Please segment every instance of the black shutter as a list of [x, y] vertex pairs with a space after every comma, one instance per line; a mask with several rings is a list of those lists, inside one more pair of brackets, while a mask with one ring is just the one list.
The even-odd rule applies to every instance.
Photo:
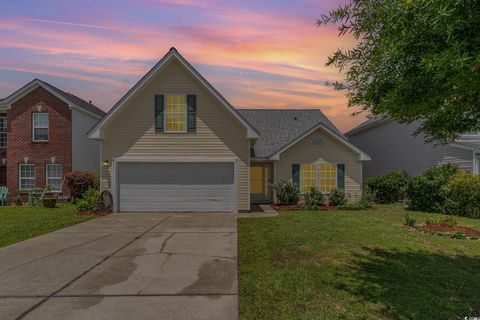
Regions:
[[187, 132], [196, 132], [196, 95], [187, 95]]
[[292, 164], [292, 181], [295, 186], [300, 190], [300, 165], [298, 164]]
[[340, 189], [344, 189], [345, 185], [345, 164], [337, 164], [337, 187]]
[[155, 95], [155, 132], [160, 133], [164, 132], [164, 95]]

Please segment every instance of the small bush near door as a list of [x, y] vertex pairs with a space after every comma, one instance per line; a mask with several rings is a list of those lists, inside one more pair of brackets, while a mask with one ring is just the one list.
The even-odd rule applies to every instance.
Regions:
[[277, 200], [278, 204], [287, 205], [294, 205], [298, 202], [300, 194], [298, 188], [294, 185], [292, 181], [286, 179], [282, 179], [273, 185], [273, 189], [275, 193]]
[[458, 173], [450, 178], [445, 186], [442, 190], [442, 194], [445, 199], [444, 212], [450, 214], [473, 217], [480, 217], [480, 176], [475, 176], [468, 173]]
[[366, 181], [365, 185], [366, 189], [374, 195], [375, 202], [385, 204], [390, 203], [394, 203], [403, 200], [405, 195], [405, 191], [408, 183], [408, 178], [403, 171], [394, 171], [381, 176], [370, 178]]

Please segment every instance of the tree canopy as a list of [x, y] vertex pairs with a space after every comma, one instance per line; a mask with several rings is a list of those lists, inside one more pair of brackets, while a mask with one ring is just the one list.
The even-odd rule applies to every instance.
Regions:
[[337, 26], [340, 37], [350, 32], [357, 40], [356, 47], [349, 49], [339, 49], [328, 58], [327, 65], [335, 66], [345, 73], [345, 80], [332, 83], [337, 90], [346, 90], [349, 106], [356, 106], [375, 115], [379, 115], [403, 122], [419, 121], [421, 125], [417, 131], [425, 134], [428, 140], [452, 141], [463, 133], [480, 130], [480, 2], [476, 0], [351, 0], [347, 5], [341, 6], [318, 19], [317, 25], [332, 24]]

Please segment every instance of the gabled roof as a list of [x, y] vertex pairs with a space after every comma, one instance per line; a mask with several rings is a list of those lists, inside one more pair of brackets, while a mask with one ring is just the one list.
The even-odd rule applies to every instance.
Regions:
[[30, 92], [36, 88], [41, 87], [48, 91], [63, 101], [68, 104], [68, 106], [73, 108], [77, 108], [98, 118], [102, 118], [106, 113], [94, 105], [70, 93], [65, 92], [58, 88], [48, 83], [37, 78], [35, 78], [24, 86], [11, 94], [7, 97], [3, 99], [0, 99], [0, 106], [10, 108], [13, 103], [23, 97]]
[[471, 133], [467, 133], [461, 136], [450, 145], [452, 146], [462, 148], [474, 151], [475, 152], [480, 152], [480, 132], [475, 133], [475, 132]]
[[193, 76], [213, 94], [218, 100], [247, 130], [247, 138], [258, 138], [259, 134], [257, 130], [208, 82], [177, 50], [173, 46], [166, 55], [135, 84], [113, 107], [107, 114], [89, 133], [89, 137], [95, 139], [101, 139], [101, 129], [113, 119], [113, 115], [120, 109], [133, 97], [134, 97], [138, 90], [146, 84], [153, 76], [162, 71], [162, 68], [172, 59], [177, 59], [187, 70], [191, 72]]
[[[470, 132], [462, 135], [457, 139], [448, 145], [452, 147], [463, 149], [472, 150], [476, 152], [480, 152], [480, 132]], [[356, 127], [344, 134], [347, 136], [351, 136], [377, 126], [383, 123], [394, 120], [380, 116], [372, 116], [367, 120]]]
[[370, 116], [368, 119], [352, 129], [345, 133], [345, 136], [348, 136], [356, 134], [368, 129], [374, 127], [390, 120], [386, 118], [381, 116]]
[[348, 141], [328, 118], [319, 109], [291, 109], [287, 110], [277, 109], [240, 109], [239, 112], [256, 127], [260, 134], [254, 146], [254, 157], [259, 158], [277, 159], [282, 152], [314, 131], [318, 129], [323, 129], [336, 139], [359, 154], [362, 160], [370, 160], [369, 156], [348, 142]]

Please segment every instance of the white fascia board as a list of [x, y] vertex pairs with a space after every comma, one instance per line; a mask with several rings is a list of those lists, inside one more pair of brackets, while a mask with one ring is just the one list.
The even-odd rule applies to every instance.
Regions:
[[101, 119], [103, 117], [99, 115], [91, 112], [83, 108], [73, 104], [70, 104], [69, 107], [70, 109], [74, 109], [78, 111], [86, 114], [97, 119]]
[[322, 124], [321, 123], [316, 126], [301, 136], [296, 139], [276, 153], [269, 158], [271, 160], [280, 160], [280, 154], [282, 153], [297, 143], [302, 140], [315, 131], [319, 129], [322, 129], [333, 137], [338, 141], [342, 143], [346, 146], [358, 153], [361, 161], [367, 161], [372, 160], [370, 156], [362, 151], [352, 144], [345, 140], [339, 137], [338, 135]]
[[48, 87], [50, 86], [45, 85], [40, 81], [36, 79], [19, 90], [12, 96], [6, 99], [2, 102], [2, 105], [6, 105], [8, 109], [10, 109], [12, 104], [20, 99], [29, 93], [33, 90], [39, 87], [41, 87], [56, 97], [64, 102], [70, 107], [74, 106], [71, 102], [60, 95], [55, 91], [50, 88]]

